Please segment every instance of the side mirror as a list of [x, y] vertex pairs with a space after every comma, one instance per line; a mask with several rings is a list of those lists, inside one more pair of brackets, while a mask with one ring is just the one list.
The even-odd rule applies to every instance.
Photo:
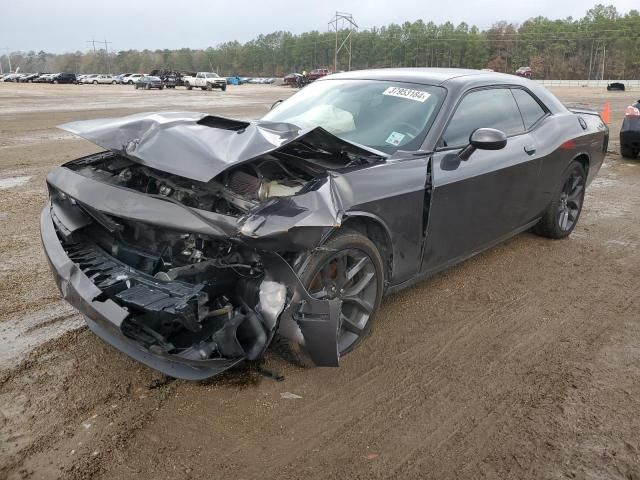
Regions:
[[271, 105], [270, 110], [272, 110], [278, 106], [279, 104], [283, 102], [283, 100], [282, 99], [278, 99]]
[[486, 150], [499, 150], [504, 148], [507, 143], [507, 137], [505, 133], [499, 130], [490, 128], [479, 128], [472, 132], [469, 139], [469, 143], [459, 154], [460, 159], [464, 161], [468, 160], [472, 153], [477, 149]]

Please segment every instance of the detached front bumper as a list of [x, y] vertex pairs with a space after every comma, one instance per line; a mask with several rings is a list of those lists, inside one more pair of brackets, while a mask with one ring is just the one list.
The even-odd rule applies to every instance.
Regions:
[[78, 310], [84, 317], [89, 328], [98, 336], [132, 358], [169, 376], [190, 380], [199, 380], [219, 374], [244, 360], [243, 358], [232, 359], [189, 360], [174, 356], [151, 352], [124, 335], [120, 328], [123, 322], [130, 313], [110, 299], [102, 301], [98, 300], [102, 292], [81, 270], [68, 256], [61, 244], [56, 232], [48, 204], [41, 213], [41, 234], [43, 246], [56, 283], [64, 299]]

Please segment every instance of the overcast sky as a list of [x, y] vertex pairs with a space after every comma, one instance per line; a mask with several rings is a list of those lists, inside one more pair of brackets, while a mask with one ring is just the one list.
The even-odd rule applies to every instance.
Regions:
[[[247, 41], [259, 34], [280, 30], [287, 30], [296, 33], [312, 30], [326, 31], [328, 22], [336, 10], [352, 13], [360, 27], [365, 28], [420, 19], [437, 23], [451, 21], [456, 24], [462, 21], [484, 28], [499, 20], [521, 22], [531, 17], [542, 15], [550, 18], [581, 17], [598, 1], [572, 0], [480, 0], [432, 1], [418, 0], [371, 0], [367, 1], [347, 0], [235, 0], [183, 0], [177, 1], [151, 0], [0, 0], [0, 49], [47, 51], [56, 53], [88, 49], [87, 40], [109, 40], [109, 50], [172, 48], [201, 48], [232, 40]], [[600, 0], [606, 4], [614, 4], [621, 13], [640, 6], [637, 0]]]

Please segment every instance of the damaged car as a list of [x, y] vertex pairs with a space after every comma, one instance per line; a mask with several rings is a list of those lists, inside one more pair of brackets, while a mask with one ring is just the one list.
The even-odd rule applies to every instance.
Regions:
[[545, 87], [514, 76], [481, 71], [448, 69], [388, 69], [344, 73], [320, 79], [283, 102], [278, 103], [259, 121], [241, 121], [202, 113], [164, 112], [68, 123], [60, 128], [91, 141], [105, 151], [68, 162], [47, 175], [49, 200], [41, 215], [42, 241], [61, 295], [83, 314], [90, 329], [122, 352], [170, 376], [194, 380], [213, 376], [241, 362], [261, 358], [269, 345], [299, 365], [338, 366], [340, 357], [357, 347], [370, 331], [384, 295], [398, 291], [528, 229], [550, 238], [567, 238], [578, 222], [586, 188], [601, 167], [608, 142], [608, 129], [596, 112], [566, 109]]

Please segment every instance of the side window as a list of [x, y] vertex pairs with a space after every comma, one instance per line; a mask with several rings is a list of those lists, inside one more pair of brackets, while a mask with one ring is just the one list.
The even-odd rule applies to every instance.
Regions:
[[546, 112], [544, 110], [540, 105], [527, 91], [520, 89], [511, 89], [523, 118], [526, 130], [528, 129], [544, 116]]
[[201, 73], [197, 73], [196, 78], [202, 78], [203, 76], [203, 74]]
[[447, 128], [443, 137], [445, 147], [454, 147], [467, 145], [472, 132], [479, 128], [494, 128], [502, 131], [509, 136], [525, 132], [523, 121], [513, 96], [508, 88], [492, 88], [472, 92], [466, 95], [458, 106]]

